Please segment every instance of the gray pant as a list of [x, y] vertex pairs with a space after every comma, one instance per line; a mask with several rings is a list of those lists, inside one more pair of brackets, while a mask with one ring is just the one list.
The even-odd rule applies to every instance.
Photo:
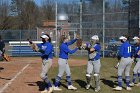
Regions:
[[90, 75], [94, 72], [94, 74], [99, 74], [100, 72], [101, 63], [100, 65], [100, 58], [99, 60], [93, 61], [88, 61], [87, 68], [87, 74]]
[[137, 62], [133, 70], [134, 74], [140, 73], [140, 58], [135, 59], [137, 60]]
[[132, 59], [130, 57], [126, 58], [122, 57], [118, 68], [118, 76], [122, 76], [122, 75], [125, 70], [125, 76], [129, 76], [130, 70], [132, 63]]
[[44, 59], [43, 61], [42, 59], [42, 67], [41, 74], [40, 75], [43, 80], [47, 78], [47, 74], [52, 65], [52, 59], [47, 59], [49, 60]]
[[65, 59], [59, 58], [58, 62], [59, 68], [58, 76], [61, 77], [63, 76], [64, 72], [66, 72], [66, 76], [70, 76], [71, 74], [68, 62], [67, 61], [69, 60]]
[[89, 85], [91, 81], [91, 76], [93, 73], [94, 71], [94, 76], [93, 74], [95, 82], [95, 87], [97, 90], [100, 86], [100, 74], [99, 76], [101, 64], [100, 63], [100, 58], [99, 60], [93, 61], [88, 61], [87, 68], [87, 72], [86, 77], [87, 81], [87, 85]]

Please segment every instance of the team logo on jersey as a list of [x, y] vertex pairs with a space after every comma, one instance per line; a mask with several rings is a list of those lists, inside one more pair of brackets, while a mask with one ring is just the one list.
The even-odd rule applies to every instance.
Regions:
[[46, 50], [47, 46], [42, 46], [42, 50]]

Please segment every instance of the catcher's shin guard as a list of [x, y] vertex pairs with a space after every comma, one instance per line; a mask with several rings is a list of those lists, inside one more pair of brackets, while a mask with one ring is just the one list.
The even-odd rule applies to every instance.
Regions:
[[91, 75], [90, 74], [86, 74], [87, 85], [90, 85], [91, 79]]
[[98, 88], [100, 87], [100, 75], [98, 74], [94, 74], [95, 83], [95, 87]]

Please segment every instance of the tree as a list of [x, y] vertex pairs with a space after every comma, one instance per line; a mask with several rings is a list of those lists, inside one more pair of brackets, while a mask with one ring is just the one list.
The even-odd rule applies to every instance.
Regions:
[[40, 9], [43, 20], [55, 20], [55, 0], [43, 0], [41, 5], [41, 9]]
[[33, 0], [12, 0], [11, 3], [11, 15], [14, 16], [15, 20], [14, 23], [18, 23], [18, 29], [34, 29], [38, 23], [39, 10], [38, 7]]
[[3, 30], [9, 29], [10, 25], [10, 21], [9, 12], [9, 7], [8, 0], [1, 0], [0, 3], [0, 29]]

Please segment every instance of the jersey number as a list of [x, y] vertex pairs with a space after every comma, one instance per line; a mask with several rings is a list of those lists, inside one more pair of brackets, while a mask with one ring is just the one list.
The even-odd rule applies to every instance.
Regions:
[[128, 47], [128, 53], [132, 52], [131, 51], [131, 47], [132, 46]]

